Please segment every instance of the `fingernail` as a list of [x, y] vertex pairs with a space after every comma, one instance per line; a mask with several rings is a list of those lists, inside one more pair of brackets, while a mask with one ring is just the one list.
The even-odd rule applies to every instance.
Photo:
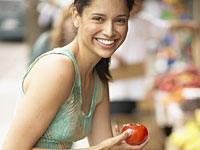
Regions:
[[123, 127], [129, 125], [127, 124], [123, 124]]
[[126, 130], [129, 136], [133, 133], [133, 130], [132, 129], [128, 129]]

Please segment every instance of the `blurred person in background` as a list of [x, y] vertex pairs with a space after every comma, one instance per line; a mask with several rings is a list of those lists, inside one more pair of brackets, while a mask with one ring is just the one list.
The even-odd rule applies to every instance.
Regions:
[[109, 61], [111, 56], [124, 41], [128, 30], [128, 24], [129, 14], [135, 1], [129, 0], [124, 1], [120, 0], [75, 0], [72, 12], [73, 25], [77, 28], [77, 34], [72, 42], [65, 46], [56, 48], [40, 56], [31, 64], [22, 80], [21, 89], [22, 97], [2, 148], [5, 150], [16, 149], [38, 150], [47, 149], [70, 149], [73, 142], [81, 139], [87, 136], [89, 140], [90, 149], [100, 150], [105, 149], [136, 150], [143, 149], [150, 139], [147, 139], [143, 144], [134, 146], [127, 144], [124, 140], [132, 133], [132, 129], [120, 134], [119, 127], [115, 127], [117, 136], [113, 137], [111, 126], [109, 110], [109, 96], [108, 83], [111, 77], [109, 73]]
[[59, 17], [62, 10], [61, 9], [61, 8], [67, 5], [69, 5], [73, 3], [73, 0], [48, 0], [46, 1], [40, 1], [38, 4], [37, 9], [39, 13], [38, 20], [38, 24], [40, 28], [47, 29], [51, 28], [53, 24], [57, 19], [58, 15]]
[[[29, 59], [29, 64], [30, 64], [39, 56], [44, 53], [49, 51], [53, 48], [57, 47], [61, 47], [68, 44], [74, 39], [75, 35], [75, 30], [71, 17], [71, 13], [72, 9], [71, 4], [71, 0], [67, 1], [63, 4], [59, 4], [58, 2], [54, 0], [55, 1], [50, 0], [44, 7], [43, 5], [43, 10], [41, 7], [40, 15], [38, 21], [38, 23], [41, 28], [44, 28], [48, 31], [43, 32], [38, 38], [35, 43]], [[49, 15], [46, 10], [46, 9], [50, 9], [52, 7], [54, 8]]]

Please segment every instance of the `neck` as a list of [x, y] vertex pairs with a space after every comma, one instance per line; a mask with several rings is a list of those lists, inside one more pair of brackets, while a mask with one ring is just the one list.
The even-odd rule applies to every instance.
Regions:
[[101, 58], [96, 55], [93, 53], [88, 48], [84, 47], [84, 45], [80, 43], [79, 42], [77, 38], [77, 37], [67, 46], [68, 48], [73, 54], [76, 60], [81, 76], [81, 78], [84, 78], [91, 77], [92, 74], [93, 76], [93, 72], [94, 68], [98, 62], [99, 62]]

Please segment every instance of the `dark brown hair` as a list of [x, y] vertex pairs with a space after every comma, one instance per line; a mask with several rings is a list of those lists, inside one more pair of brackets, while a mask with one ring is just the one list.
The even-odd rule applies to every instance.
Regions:
[[[109, 71], [110, 58], [102, 58], [96, 65], [95, 67], [98, 74], [100, 78], [103, 82], [108, 82], [112, 77]], [[85, 7], [89, 6], [91, 4], [92, 0], [74, 0], [74, 6], [77, 10], [77, 11], [81, 17], [83, 11]], [[131, 11], [134, 3], [134, 0], [126, 0], [127, 2], [127, 6], [129, 10], [130, 11]]]

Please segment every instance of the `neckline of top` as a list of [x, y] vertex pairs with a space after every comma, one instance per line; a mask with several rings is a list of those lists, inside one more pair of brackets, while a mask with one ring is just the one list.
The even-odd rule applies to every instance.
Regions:
[[[91, 117], [93, 106], [94, 108], [94, 102], [96, 94], [97, 79], [96, 74], [96, 69], [94, 69], [94, 83], [92, 97], [90, 107], [89, 113], [87, 115], [84, 113], [82, 109], [81, 110], [82, 115], [87, 118]], [[74, 63], [76, 69], [78, 73], [79, 83], [80, 88], [81, 102], [81, 107], [82, 105], [82, 92], [81, 83], [81, 79], [79, 69], [75, 58], [73, 53], [68, 49], [63, 49], [67, 51], [68, 51], [71, 56]]]

